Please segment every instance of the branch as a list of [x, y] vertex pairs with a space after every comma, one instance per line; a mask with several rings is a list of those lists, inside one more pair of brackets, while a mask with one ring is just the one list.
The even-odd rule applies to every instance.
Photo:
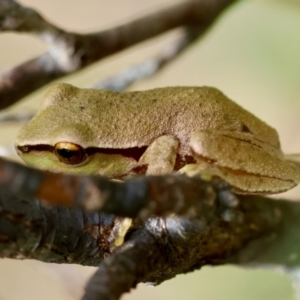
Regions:
[[[104, 178], [68, 176], [43, 172], [1, 160], [0, 165], [0, 251], [1, 257], [32, 258], [49, 262], [78, 263], [86, 265], [101, 265], [88, 285], [84, 299], [119, 299], [119, 296], [140, 282], [150, 282], [158, 284], [179, 274], [193, 271], [205, 265], [261, 263], [287, 267], [299, 267], [300, 250], [298, 243], [300, 203], [281, 200], [276, 200], [254, 195], [244, 196], [233, 194], [227, 184], [219, 180], [207, 182], [200, 179], [172, 175], [156, 177], [144, 177], [127, 180], [123, 183], [111, 182]], [[90, 204], [92, 208], [100, 205], [102, 211], [120, 213], [123, 208], [127, 216], [139, 215], [125, 236], [125, 241], [122, 246], [115, 248], [114, 241], [123, 218], [97, 212], [86, 213], [84, 209], [53, 206], [52, 208], [41, 206], [35, 199], [42, 194], [47, 201], [65, 197], [64, 203], [73, 205]], [[189, 218], [177, 215], [170, 217], [171, 212], [177, 212]], [[44, 191], [45, 184], [52, 187]]]
[[[215, 217], [220, 218], [226, 223], [235, 222], [239, 223], [239, 230], [246, 229], [242, 236], [247, 237], [246, 231], [253, 232], [255, 236], [261, 232], [265, 232], [283, 222], [288, 224], [299, 211], [300, 203], [283, 200], [276, 200], [254, 195], [248, 196], [236, 195], [232, 193], [228, 184], [220, 180], [204, 181], [199, 177], [190, 178], [182, 175], [150, 176], [129, 179], [124, 182], [113, 182], [97, 176], [76, 176], [57, 174], [36, 170], [0, 159], [0, 189], [2, 206], [9, 209], [3, 209], [15, 214], [20, 207], [24, 205], [22, 198], [36, 206], [36, 197], [51, 203], [73, 206], [84, 208], [131, 217], [139, 216], [140, 220], [148, 220], [150, 216], [167, 216], [173, 213], [193, 219], [205, 219], [208, 225]], [[33, 212], [34, 208], [30, 208], [29, 212]], [[37, 206], [38, 210], [44, 208]]]
[[64, 31], [48, 22], [32, 9], [26, 8], [11, 0], [0, 0], [0, 28], [4, 31], [14, 31], [35, 33], [47, 43], [48, 51], [40, 56], [14, 67], [5, 70], [0, 73], [0, 109], [11, 105], [23, 97], [44, 85], [56, 79], [79, 70], [107, 56], [123, 50], [138, 43], [172, 29], [182, 26], [195, 27], [204, 32], [227, 6], [234, 2], [234, 0], [203, 0], [185, 1], [128, 23], [105, 31], [83, 35]]
[[[289, 260], [291, 252], [295, 258], [300, 257], [299, 248], [296, 242], [299, 230], [299, 222], [300, 203], [281, 201], [258, 196], [244, 196], [232, 194], [227, 184], [221, 181], [206, 182], [198, 178], [188, 178], [184, 176], [142, 177], [128, 180], [124, 183], [111, 182], [103, 178], [69, 176], [39, 171], [1, 160], [0, 169], [0, 255], [5, 257], [24, 258], [33, 258], [44, 261], [71, 263], [78, 263], [86, 265], [101, 265], [89, 285], [84, 299], [117, 299], [123, 293], [140, 282], [152, 282], [157, 284], [178, 274], [189, 272], [204, 265], [209, 264], [261, 262], [262, 261], [283, 266], [299, 266], [298, 259]], [[126, 237], [126, 242], [114, 252], [114, 233], [123, 219], [96, 212], [87, 213], [80, 209], [64, 208], [55, 206], [51, 209], [40, 206], [35, 197], [58, 203], [88, 206], [93, 209], [101, 207], [102, 211], [130, 216], [138, 215], [146, 221], [135, 220], [133, 225]], [[153, 218], [148, 215], [168, 215], [173, 211], [190, 218], [176, 217]], [[285, 248], [284, 257], [263, 254], [276, 253]], [[107, 260], [101, 261], [106, 255], [111, 255]], [[45, 189], [46, 185], [52, 188]]]

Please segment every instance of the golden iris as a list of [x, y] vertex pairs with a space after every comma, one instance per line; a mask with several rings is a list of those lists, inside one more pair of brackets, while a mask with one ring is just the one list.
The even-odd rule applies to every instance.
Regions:
[[86, 154], [83, 148], [79, 145], [67, 142], [60, 142], [54, 145], [54, 152], [55, 154], [61, 162], [72, 165], [78, 164], [84, 161], [86, 157]]

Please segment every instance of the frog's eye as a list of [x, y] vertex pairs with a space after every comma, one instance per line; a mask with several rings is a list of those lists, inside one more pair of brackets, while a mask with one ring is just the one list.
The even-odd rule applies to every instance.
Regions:
[[76, 144], [65, 142], [60, 142], [54, 145], [54, 152], [55, 154], [61, 162], [72, 165], [78, 164], [84, 161], [86, 157], [86, 153], [82, 147]]

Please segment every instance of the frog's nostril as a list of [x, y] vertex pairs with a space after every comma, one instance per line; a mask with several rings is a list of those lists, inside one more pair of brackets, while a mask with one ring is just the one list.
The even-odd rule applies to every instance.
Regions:
[[26, 146], [19, 146], [15, 145], [15, 150], [16, 148], [17, 153], [28, 153], [29, 151], [29, 146], [25, 145]]

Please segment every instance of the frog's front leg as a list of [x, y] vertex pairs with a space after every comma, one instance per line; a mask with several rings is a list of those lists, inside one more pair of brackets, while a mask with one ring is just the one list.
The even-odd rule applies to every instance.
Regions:
[[187, 165], [180, 170], [181, 173], [185, 173], [190, 176], [203, 173], [217, 176], [222, 178], [232, 185], [237, 192], [244, 193], [251, 193], [268, 194], [279, 193], [290, 189], [299, 183], [300, 179], [300, 173], [298, 168], [291, 163], [285, 160], [281, 152], [271, 146], [263, 143], [254, 138], [252, 134], [248, 134], [236, 132], [213, 131], [197, 131], [191, 136], [190, 143], [191, 152], [198, 163]]
[[164, 135], [159, 137], [152, 142], [139, 160], [137, 169], [144, 166], [146, 167], [146, 175], [161, 175], [169, 173], [173, 171], [176, 159], [179, 143], [178, 139], [171, 135]]

